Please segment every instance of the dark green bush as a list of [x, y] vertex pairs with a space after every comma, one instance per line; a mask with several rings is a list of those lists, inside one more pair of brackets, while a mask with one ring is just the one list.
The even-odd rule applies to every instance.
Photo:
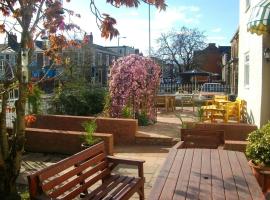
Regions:
[[87, 87], [86, 85], [72, 84], [74, 85], [69, 85], [62, 89], [62, 90], [59, 95], [55, 98], [54, 105], [56, 107], [55, 112], [57, 114], [64, 114], [73, 115], [84, 116], [95, 115], [101, 113], [103, 110], [105, 102], [106, 91], [104, 89], [100, 88], [95, 88]]
[[252, 160], [255, 164], [263, 166], [270, 166], [270, 122], [269, 122], [261, 128], [250, 133], [247, 140], [248, 140], [248, 144], [246, 150], [246, 154], [248, 158]]
[[140, 126], [145, 126], [149, 125], [149, 120], [146, 113], [144, 112], [137, 114], [136, 117], [138, 120], [139, 127]]

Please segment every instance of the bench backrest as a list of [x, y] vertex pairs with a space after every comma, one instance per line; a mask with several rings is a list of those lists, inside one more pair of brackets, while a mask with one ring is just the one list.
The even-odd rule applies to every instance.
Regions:
[[59, 162], [33, 174], [28, 176], [29, 187], [30, 197], [35, 197], [45, 192], [50, 198], [73, 199], [83, 192], [88, 188], [109, 174], [110, 172], [106, 158], [104, 147], [104, 143], [102, 142], [97, 144]]
[[181, 132], [181, 140], [184, 141], [184, 147], [187, 148], [216, 148], [220, 145], [224, 143], [224, 131], [218, 130], [209, 130], [191, 129], [182, 129]]

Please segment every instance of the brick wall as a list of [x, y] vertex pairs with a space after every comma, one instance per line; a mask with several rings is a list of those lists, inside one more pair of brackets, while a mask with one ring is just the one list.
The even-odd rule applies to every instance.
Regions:
[[[114, 140], [114, 144], [130, 144], [135, 143], [135, 135], [137, 131], [138, 124], [137, 120], [129, 119], [104, 118], [103, 118], [97, 118], [96, 120], [97, 124], [97, 128], [96, 133], [109, 133], [113, 135]], [[84, 131], [84, 128], [82, 127], [82, 123], [88, 120], [93, 120], [94, 117], [70, 116], [66, 115], [37, 115], [37, 121], [31, 124], [30, 128], [34, 128], [49, 129], [55, 130], [74, 131]]]
[[242, 141], [246, 140], [247, 137], [250, 132], [257, 129], [257, 127], [256, 125], [240, 123], [197, 123], [194, 125], [190, 124], [189, 128], [190, 127], [192, 127], [196, 129], [201, 129], [216, 130], [220, 130], [224, 131], [224, 140], [236, 140]]

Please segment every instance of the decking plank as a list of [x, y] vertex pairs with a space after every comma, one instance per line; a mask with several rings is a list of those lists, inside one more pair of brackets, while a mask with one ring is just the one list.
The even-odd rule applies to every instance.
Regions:
[[202, 152], [201, 173], [200, 182], [200, 188], [199, 199], [207, 199], [205, 200], [211, 199], [211, 192], [212, 194], [211, 183], [212, 176], [211, 173], [211, 153], [210, 149], [203, 149]]
[[248, 166], [247, 161], [248, 163], [247, 159], [244, 154], [240, 152], [236, 152], [236, 155], [240, 164], [242, 170], [247, 184], [253, 199], [254, 200], [261, 200], [266, 198], [264, 197], [261, 189], [255, 177], [252, 172], [251, 168]]
[[211, 150], [211, 169], [212, 177], [211, 175], [212, 187], [212, 199], [215, 200], [224, 200], [225, 198], [225, 193], [223, 179], [221, 167], [219, 152], [216, 150]]
[[226, 199], [230, 199], [231, 200], [235, 199], [239, 199], [234, 180], [232, 171], [231, 166], [229, 162], [227, 151], [221, 150], [219, 150], [220, 159], [222, 172], [224, 185], [225, 191], [225, 195]]
[[238, 152], [214, 149], [180, 149], [172, 148], [154, 185], [150, 194], [149, 199], [162, 200], [180, 199], [223, 200], [227, 199], [231, 200], [238, 199], [251, 199], [260, 200], [265, 198], [252, 172], [247, 163], [247, 160], [245, 156], [242, 152]]
[[236, 186], [239, 198], [240, 199], [252, 199], [252, 197], [248, 188], [245, 178], [241, 169], [240, 163], [239, 162], [236, 156], [236, 155], [235, 151], [227, 151], [230, 164], [232, 166], [232, 170], [233, 176]]
[[152, 188], [149, 196], [149, 200], [152, 199], [159, 199], [160, 196], [164, 186], [170, 170], [172, 166], [177, 153], [177, 149], [172, 148], [169, 152], [168, 156], [164, 163], [156, 180]]
[[191, 167], [191, 169], [189, 181], [188, 188], [186, 196], [186, 199], [198, 199], [200, 191], [200, 181], [201, 165], [202, 159], [201, 161], [202, 153], [201, 149], [196, 149], [194, 150], [193, 161]]
[[174, 162], [170, 171], [167, 179], [163, 188], [162, 194], [160, 197], [160, 199], [172, 199], [173, 197], [176, 186], [178, 179], [179, 173], [180, 173], [186, 150], [184, 148], [182, 151], [178, 151]]
[[[180, 173], [178, 177], [178, 181], [176, 186], [175, 191], [173, 198], [175, 200], [185, 199], [189, 181], [190, 174], [193, 157], [194, 149], [186, 149], [184, 160], [182, 164], [182, 167]], [[181, 148], [179, 151], [183, 151]]]

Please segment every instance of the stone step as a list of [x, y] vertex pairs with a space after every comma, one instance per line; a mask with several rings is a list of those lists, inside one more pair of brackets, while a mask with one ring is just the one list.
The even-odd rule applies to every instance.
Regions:
[[153, 133], [147, 133], [138, 131], [135, 137], [136, 144], [156, 145], [172, 146], [176, 144], [179, 140], [180, 142], [180, 138], [174, 138], [166, 136]]
[[247, 141], [243, 141], [229, 140], [225, 140], [224, 148], [225, 150], [229, 150], [238, 151], [245, 152], [246, 147], [248, 143]]

